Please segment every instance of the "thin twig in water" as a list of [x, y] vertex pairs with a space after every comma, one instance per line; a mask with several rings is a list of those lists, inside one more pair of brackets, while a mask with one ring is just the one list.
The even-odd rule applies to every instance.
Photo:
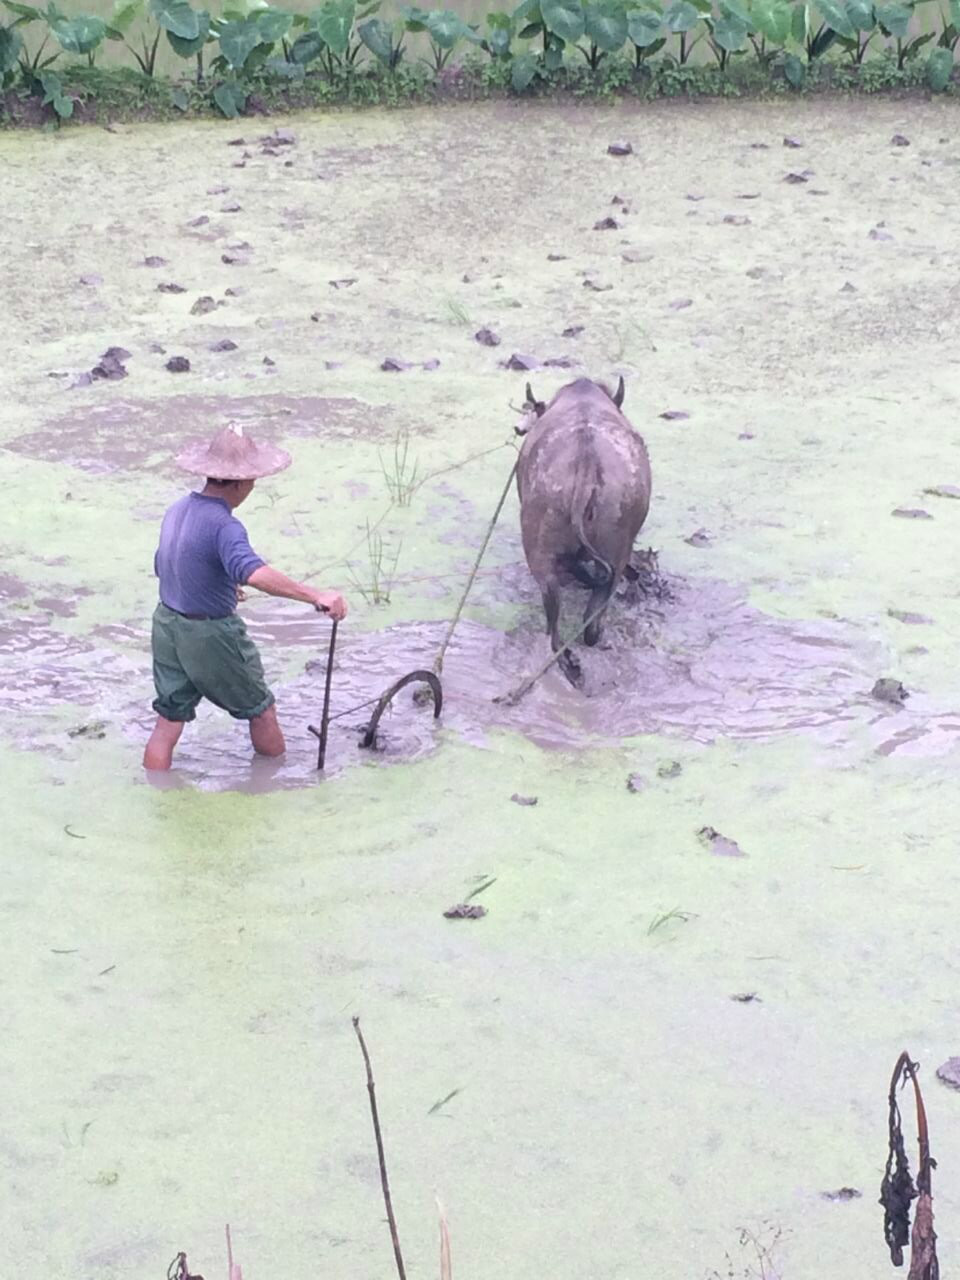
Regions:
[[471, 891], [463, 901], [468, 902], [480, 894], [493, 885], [496, 881], [497, 877], [494, 876], [487, 879]]
[[365, 1065], [370, 1106], [377, 1149], [382, 1192], [391, 1235], [397, 1272], [400, 1280], [406, 1280], [405, 1271], [391, 1197], [375, 1092], [375, 1086], [370, 1059], [363, 1035], [360, 1028], [359, 1018], [354, 1016], [352, 1022], [362, 1053]]

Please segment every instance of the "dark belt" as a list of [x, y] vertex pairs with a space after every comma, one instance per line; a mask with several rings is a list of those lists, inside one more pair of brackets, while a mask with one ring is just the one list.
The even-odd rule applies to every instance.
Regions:
[[231, 614], [214, 616], [201, 614], [190, 613], [186, 613], [173, 609], [169, 606], [165, 606], [172, 612], [185, 619], [190, 620], [205, 621], [220, 620], [232, 616]]

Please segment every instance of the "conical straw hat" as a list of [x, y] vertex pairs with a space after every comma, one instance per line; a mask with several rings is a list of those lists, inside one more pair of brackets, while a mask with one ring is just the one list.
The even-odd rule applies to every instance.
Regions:
[[291, 464], [291, 456], [286, 451], [268, 444], [259, 444], [245, 434], [240, 424], [231, 424], [223, 429], [208, 443], [195, 441], [186, 446], [177, 457], [176, 462], [182, 468], [192, 473], [216, 479], [231, 480], [256, 479], [282, 471]]

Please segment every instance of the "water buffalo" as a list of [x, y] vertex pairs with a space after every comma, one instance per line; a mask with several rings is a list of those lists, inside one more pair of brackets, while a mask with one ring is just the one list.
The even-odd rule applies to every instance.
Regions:
[[[523, 546], [528, 566], [541, 591], [549, 636], [555, 653], [562, 648], [558, 634], [561, 586], [578, 584], [591, 590], [583, 620], [600, 611], [583, 633], [586, 645], [595, 645], [600, 637], [604, 610], [627, 563], [637, 535], [648, 513], [651, 490], [651, 473], [645, 445], [621, 411], [624, 395], [623, 378], [613, 396], [601, 385], [583, 377], [561, 388], [547, 405], [535, 399], [528, 383], [525, 425], [518, 429], [524, 436], [517, 472]], [[558, 663], [573, 685], [582, 677], [577, 659], [566, 649]]]

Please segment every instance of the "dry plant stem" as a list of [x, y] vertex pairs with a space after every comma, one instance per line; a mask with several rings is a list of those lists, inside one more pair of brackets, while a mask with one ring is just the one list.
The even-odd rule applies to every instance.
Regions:
[[352, 1023], [360, 1045], [366, 1069], [367, 1085], [378, 1156], [382, 1192], [389, 1225], [399, 1280], [406, 1280], [405, 1271], [393, 1209], [375, 1093], [375, 1086], [369, 1054], [360, 1027], [358, 1017], [353, 1017]]
[[442, 674], [444, 657], [479, 569], [481, 563], [496, 524], [512, 485], [519, 462], [519, 453], [518, 453], [486, 532], [454, 615], [437, 655], [433, 669], [437, 675]]
[[528, 693], [533, 686], [556, 662], [560, 660], [570, 645], [580, 638], [593, 621], [608, 607], [610, 601], [605, 601], [599, 608], [589, 615], [576, 631], [567, 637], [559, 649], [551, 654], [550, 658], [534, 673], [526, 678], [514, 689], [493, 699], [495, 703], [514, 706]]
[[452, 1267], [449, 1228], [444, 1208], [438, 1196], [434, 1196], [439, 1214], [440, 1236], [440, 1280], [452, 1280]]

